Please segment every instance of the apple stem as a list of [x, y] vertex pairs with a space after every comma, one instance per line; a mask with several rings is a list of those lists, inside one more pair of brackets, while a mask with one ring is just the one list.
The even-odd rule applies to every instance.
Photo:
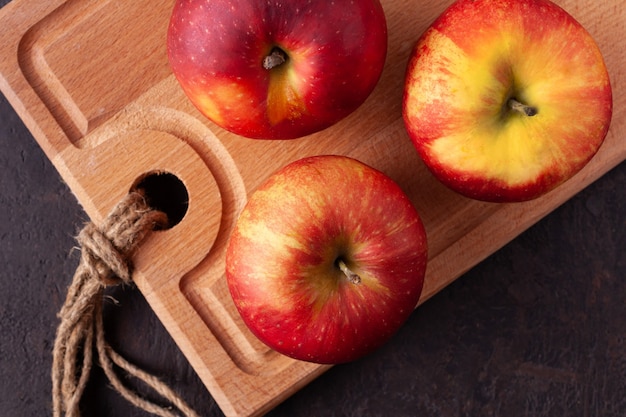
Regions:
[[263, 61], [263, 66], [266, 70], [270, 70], [286, 62], [287, 58], [286, 53], [279, 48], [274, 48], [269, 55], [266, 56]]
[[341, 271], [345, 274], [349, 282], [350, 282], [357, 285], [361, 283], [361, 277], [357, 274], [350, 270], [342, 259], [338, 259], [338, 266]]
[[518, 112], [530, 117], [535, 115], [539, 112], [538, 111], [535, 107], [529, 106], [518, 101], [514, 98], [510, 98], [507, 103], [510, 109], [511, 109]]

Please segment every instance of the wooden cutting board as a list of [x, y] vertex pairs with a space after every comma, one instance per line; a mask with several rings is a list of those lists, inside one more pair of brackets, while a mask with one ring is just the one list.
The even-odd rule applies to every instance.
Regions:
[[606, 142], [590, 164], [573, 179], [539, 200], [517, 204], [494, 204], [468, 200], [442, 187], [422, 165], [405, 132], [401, 118], [401, 96], [406, 63], [413, 44], [427, 26], [452, 0], [383, 0], [389, 27], [389, 53], [382, 79], [370, 99], [350, 117], [324, 132], [293, 141], [255, 141], [229, 134], [204, 119], [188, 102], [168, 68], [165, 46], [166, 31], [173, 0], [95, 1], [63, 0], [15, 0], [0, 10], [0, 87], [93, 221], [99, 223], [139, 179], [156, 172], [169, 172], [182, 181], [190, 197], [187, 213], [176, 227], [152, 235], [135, 256], [136, 284], [227, 416], [261, 415], [329, 368], [292, 360], [267, 349], [247, 331], [230, 300], [224, 278], [224, 253], [229, 234], [248, 194], [276, 169], [302, 156], [330, 153], [350, 155], [387, 173], [403, 187], [423, 217], [429, 238], [430, 260], [421, 303], [626, 158], [626, 117], [624, 89], [626, 60], [624, 50], [626, 1], [561, 0], [557, 1], [587, 28], [599, 44], [608, 66], [614, 91], [614, 117]]

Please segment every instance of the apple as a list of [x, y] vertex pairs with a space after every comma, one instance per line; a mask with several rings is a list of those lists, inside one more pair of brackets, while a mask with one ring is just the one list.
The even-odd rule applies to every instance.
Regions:
[[226, 256], [226, 277], [232, 298], [244, 322], [260, 340], [276, 351], [296, 359], [323, 364], [333, 364], [352, 361], [369, 353], [387, 341], [407, 319], [416, 306], [421, 293], [427, 260], [427, 243], [425, 231], [419, 215], [400, 186], [383, 173], [361, 162], [345, 156], [322, 155], [303, 158], [289, 164], [275, 173], [251, 195], [237, 221], [229, 241]]
[[186, 95], [202, 114], [224, 129], [249, 138], [292, 139], [308, 135], [331, 126], [357, 109], [372, 92], [382, 73], [387, 51], [387, 28], [383, 8], [378, 0], [344, 0], [322, 1], [300, 0], [177, 0], [172, 12], [167, 38], [167, 47], [170, 66]]
[[601, 52], [589, 33], [570, 14], [548, 0], [458, 0], [443, 12], [418, 40], [410, 56], [406, 73], [402, 111], [406, 129], [420, 156], [436, 178], [452, 189], [468, 197], [492, 202], [517, 202], [537, 198], [563, 183], [583, 168], [599, 149], [607, 133], [612, 115], [612, 95], [609, 77]]

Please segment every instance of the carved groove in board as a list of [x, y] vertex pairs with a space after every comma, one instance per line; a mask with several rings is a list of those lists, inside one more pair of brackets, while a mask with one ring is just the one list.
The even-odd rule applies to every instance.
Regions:
[[292, 360], [272, 350], [261, 342], [246, 328], [237, 311], [230, 297], [224, 276], [222, 279], [215, 281], [212, 286], [196, 285], [187, 299], [201, 311], [217, 339], [235, 365], [246, 374], [257, 377], [268, 377], [279, 374], [294, 364]]
[[[129, 3], [125, 8], [137, 8], [143, 18], [160, 24], [154, 24], [154, 30], [140, 36], [128, 29], [134, 27], [137, 14], [118, 8], [111, 8], [111, 1], [86, 2], [68, 1], [38, 22], [27, 31], [21, 40], [18, 49], [18, 61], [24, 76], [75, 147], [83, 148], [93, 144], [83, 141], [89, 133], [107, 121], [113, 115], [142, 94], [154, 83], [170, 75], [165, 48], [165, 35], [173, 0], [141, 0]], [[68, 54], [80, 54], [84, 56], [84, 63], [76, 64], [65, 59]], [[96, 92], [103, 79], [109, 80], [110, 88]], [[116, 60], [107, 59], [110, 54], [116, 55]], [[118, 73], [126, 74], [120, 80]], [[136, 63], [138, 57], [142, 65]], [[103, 29], [94, 30], [95, 26]]]
[[[103, 144], [112, 137], [122, 135], [134, 130], [155, 130], [165, 132], [183, 140], [195, 150], [212, 173], [220, 193], [221, 201], [215, 203], [222, 205], [221, 210], [222, 214], [219, 231], [212, 248], [205, 259], [195, 268], [181, 279], [179, 285], [180, 290], [235, 364], [244, 372], [255, 375], [277, 372], [290, 365], [282, 356], [268, 349], [249, 332], [240, 318], [231, 300], [225, 283], [223, 258], [229, 236], [238, 215], [246, 201], [246, 191], [234, 161], [217, 137], [202, 122], [183, 112], [164, 107], [144, 107], [140, 105], [130, 105], [109, 122], [92, 133], [88, 139], [92, 144]], [[190, 190], [190, 201], [194, 197]]]
[[28, 30], [20, 41], [18, 49], [18, 61], [24, 76], [55, 119], [63, 129], [68, 138], [73, 142], [83, 136], [86, 132], [86, 126], [87, 122], [82, 112], [78, 109], [73, 100], [51, 69], [45, 59], [45, 52], [54, 39], [61, 35], [61, 26], [56, 25], [56, 21], [71, 21], [77, 18], [75, 14], [78, 10], [70, 7], [70, 3], [64, 3], [52, 13], [46, 16]]

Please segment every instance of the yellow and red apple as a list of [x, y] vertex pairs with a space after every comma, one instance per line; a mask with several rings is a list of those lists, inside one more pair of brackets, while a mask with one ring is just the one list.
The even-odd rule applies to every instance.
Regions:
[[229, 242], [226, 257], [226, 276], [231, 295], [244, 322], [259, 339], [278, 352], [297, 359], [319, 363], [341, 363], [356, 359], [372, 351], [387, 341], [407, 319], [416, 306], [421, 293], [427, 260], [427, 239], [421, 219], [408, 198], [397, 184], [383, 173], [354, 159], [343, 156], [324, 155], [304, 158], [291, 163], [274, 174], [253, 193], [239, 217]]
[[357, 109], [372, 92], [382, 73], [387, 51], [387, 30], [384, 12], [379, 0], [345, 0], [323, 1], [297, 0], [177, 0], [171, 16], [167, 43], [170, 66], [185, 93], [200, 112], [222, 128], [249, 138], [290, 139], [304, 136], [331, 126]]
[[458, 0], [442, 13], [418, 40], [408, 63], [403, 102], [403, 116], [408, 134], [426, 165], [439, 180], [454, 190], [468, 197], [489, 201], [524, 201], [543, 195], [571, 177], [586, 165], [600, 147], [608, 131], [612, 113], [612, 95], [608, 72], [599, 48], [585, 28], [559, 6], [547, 0]]

